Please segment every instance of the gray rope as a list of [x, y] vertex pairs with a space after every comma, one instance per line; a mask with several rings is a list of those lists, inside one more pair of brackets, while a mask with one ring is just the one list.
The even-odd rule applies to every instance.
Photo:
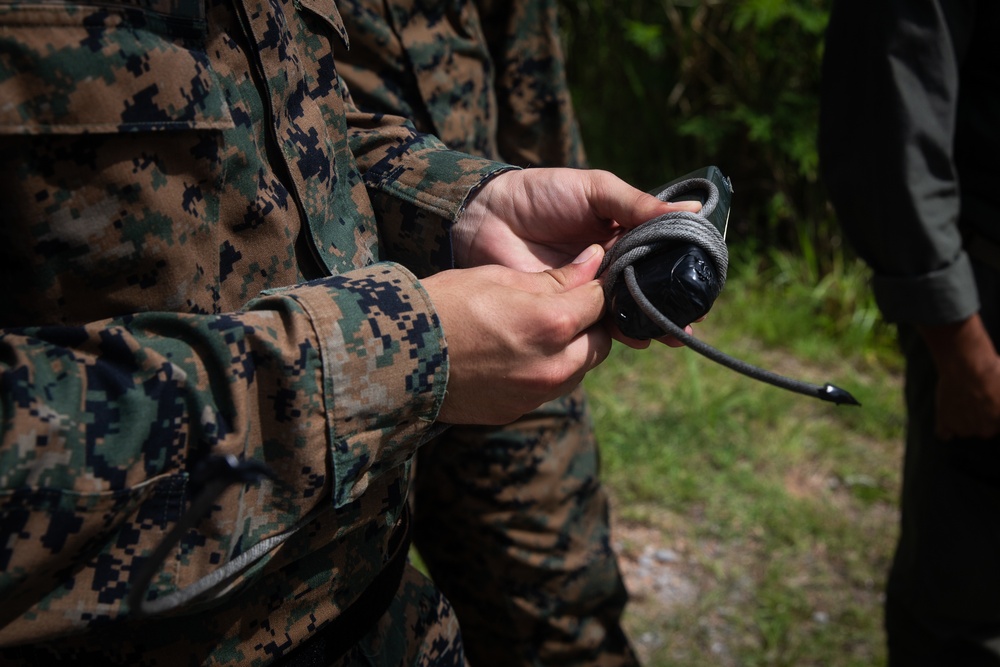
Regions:
[[604, 285], [605, 297], [610, 301], [614, 288], [626, 269], [642, 258], [658, 250], [666, 241], [675, 244], [694, 244], [705, 250], [715, 263], [721, 287], [725, 284], [728, 266], [728, 250], [722, 235], [707, 218], [718, 204], [720, 197], [717, 186], [707, 179], [693, 178], [674, 184], [656, 195], [662, 201], [670, 201], [682, 194], [698, 190], [709, 191], [709, 196], [699, 213], [680, 211], [667, 213], [634, 228], [622, 236], [606, 254], [599, 270], [599, 275], [607, 272], [607, 279]]
[[698, 353], [728, 368], [751, 378], [791, 391], [838, 404], [861, 405], [849, 392], [828, 383], [821, 386], [789, 378], [757, 367], [728, 355], [692, 336], [661, 313], [642, 292], [635, 275], [633, 264], [640, 259], [658, 250], [667, 242], [675, 245], [694, 244], [702, 248], [715, 262], [721, 288], [725, 283], [728, 266], [728, 252], [723, 236], [707, 218], [718, 204], [719, 194], [716, 185], [707, 179], [693, 178], [678, 183], [656, 194], [663, 201], [671, 201], [681, 194], [695, 190], [705, 190], [710, 193], [699, 214], [684, 212], [673, 212], [653, 219], [624, 234], [604, 257], [598, 275], [606, 274], [604, 289], [606, 299], [610, 304], [616, 283], [623, 278], [630, 294], [644, 314], [664, 331]]

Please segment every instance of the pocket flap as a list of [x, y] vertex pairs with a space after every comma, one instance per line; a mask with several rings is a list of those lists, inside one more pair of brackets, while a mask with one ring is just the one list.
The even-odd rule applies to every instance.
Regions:
[[0, 8], [0, 134], [97, 133], [184, 129], [226, 129], [234, 126], [225, 97], [204, 51], [197, 48], [205, 28], [202, 20], [155, 16], [136, 9], [83, 8], [44, 4]]

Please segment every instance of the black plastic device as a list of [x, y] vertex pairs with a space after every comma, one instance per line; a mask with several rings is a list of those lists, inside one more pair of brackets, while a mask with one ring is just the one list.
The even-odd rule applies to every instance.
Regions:
[[[706, 315], [721, 291], [722, 285], [715, 263], [701, 247], [688, 243], [664, 244], [662, 248], [640, 259], [633, 265], [637, 282], [642, 292], [663, 315], [682, 328]], [[620, 280], [614, 287], [610, 309], [620, 330], [626, 335], [636, 339], [658, 338], [664, 335], [663, 329], [646, 316], [630, 294], [624, 280]], [[713, 210], [703, 214], [725, 239], [728, 223], [733, 190], [730, 180], [714, 165], [692, 172], [654, 189], [649, 193], [657, 196], [679, 183], [693, 179], [702, 179], [716, 185], [719, 199]], [[671, 197], [670, 201], [696, 200], [705, 205], [711, 194], [707, 187], [695, 187], [687, 191]]]

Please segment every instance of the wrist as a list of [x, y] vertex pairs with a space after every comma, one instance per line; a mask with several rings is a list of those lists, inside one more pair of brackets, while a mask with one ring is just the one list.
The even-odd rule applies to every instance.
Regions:
[[489, 218], [498, 192], [497, 188], [503, 188], [502, 182], [509, 173], [520, 170], [513, 167], [505, 171], [496, 172], [480, 183], [478, 187], [471, 191], [462, 206], [450, 230], [454, 264], [456, 268], [466, 268], [474, 264], [471, 260], [475, 241], [485, 221]]
[[450, 231], [454, 264], [455, 268], [467, 268], [470, 264], [471, 249], [475, 238], [482, 224], [487, 208], [484, 199], [483, 190], [479, 190], [468, 201]]

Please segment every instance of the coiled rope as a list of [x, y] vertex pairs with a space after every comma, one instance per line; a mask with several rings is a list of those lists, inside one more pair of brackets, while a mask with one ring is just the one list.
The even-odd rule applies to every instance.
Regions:
[[709, 195], [699, 213], [680, 211], [667, 213], [642, 224], [623, 235], [606, 255], [599, 270], [599, 275], [605, 275], [604, 289], [606, 300], [610, 303], [618, 280], [624, 280], [629, 293], [646, 316], [668, 334], [679, 340], [694, 351], [734, 371], [757, 380], [794, 392], [838, 404], [861, 405], [848, 391], [830, 384], [818, 385], [794, 379], [760, 368], [730, 356], [690, 335], [664, 315], [642, 292], [635, 275], [634, 263], [662, 249], [667, 245], [694, 244], [702, 248], [714, 261], [721, 286], [725, 284], [728, 267], [728, 250], [721, 232], [707, 218], [718, 204], [720, 197], [717, 186], [707, 179], [691, 178], [672, 185], [656, 195], [661, 201], [670, 201], [685, 193], [700, 190], [708, 191]]

